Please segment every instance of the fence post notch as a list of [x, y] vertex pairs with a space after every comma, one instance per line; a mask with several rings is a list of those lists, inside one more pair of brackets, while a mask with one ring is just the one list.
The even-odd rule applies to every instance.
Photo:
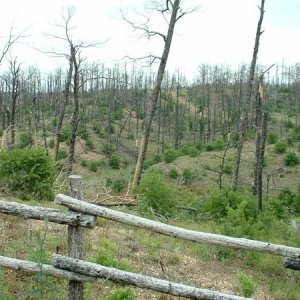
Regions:
[[[75, 226], [69, 225], [68, 228], [68, 256], [74, 258], [83, 259], [85, 252], [85, 235], [84, 228], [80, 227], [79, 225]], [[70, 196], [75, 198], [79, 200], [83, 200], [83, 192], [82, 177], [78, 175], [71, 175], [67, 178], [69, 178], [69, 192]], [[84, 289], [83, 282], [73, 280], [69, 280], [69, 291], [68, 300], [83, 300], [83, 293]]]

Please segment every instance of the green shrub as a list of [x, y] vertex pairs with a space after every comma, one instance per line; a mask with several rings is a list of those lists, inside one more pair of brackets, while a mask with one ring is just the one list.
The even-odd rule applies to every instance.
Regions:
[[144, 170], [145, 170], [149, 169], [151, 166], [155, 164], [153, 160], [151, 159], [147, 159], [149, 160], [145, 160], [144, 163], [144, 168], [143, 166]]
[[191, 169], [187, 168], [185, 168], [182, 173], [183, 179], [185, 184], [189, 184], [191, 182], [193, 175]]
[[127, 139], [130, 140], [134, 140], [134, 134], [130, 133], [129, 132]]
[[169, 177], [175, 179], [179, 176], [179, 174], [177, 170], [178, 169], [172, 168], [171, 168], [169, 172]]
[[98, 160], [97, 159], [97, 163], [98, 167], [102, 167], [106, 166], [106, 162], [102, 159]]
[[249, 128], [247, 131], [247, 139], [249, 140], [253, 140], [255, 138], [256, 134], [256, 132], [254, 128]]
[[166, 163], [170, 163], [174, 161], [177, 158], [178, 154], [176, 150], [172, 149], [170, 149], [166, 150], [163, 154], [163, 159]]
[[287, 166], [295, 166], [299, 164], [300, 163], [300, 159], [299, 158], [295, 152], [289, 152], [285, 157], [284, 159], [286, 167]]
[[279, 138], [279, 136], [277, 132], [269, 132], [267, 136], [268, 143], [270, 144], [274, 144], [278, 142]]
[[57, 157], [57, 160], [63, 160], [67, 158], [68, 156], [67, 152], [65, 152], [67, 151], [63, 149], [59, 149]]
[[160, 163], [162, 160], [162, 156], [158, 154], [156, 154], [153, 159], [154, 163], [157, 164], [155, 163]]
[[183, 154], [185, 155], [189, 155], [190, 157], [194, 157], [198, 156], [200, 152], [196, 147], [197, 146], [191, 145], [183, 145], [180, 149]]
[[274, 149], [276, 153], [281, 154], [286, 152], [287, 150], [287, 143], [284, 141], [280, 141], [275, 144], [275, 148]]
[[226, 174], [230, 175], [232, 172], [232, 167], [231, 166], [226, 164], [227, 165], [224, 165], [223, 169], [223, 173]]
[[142, 195], [141, 200], [141, 209], [145, 211], [153, 210], [153, 211], [158, 213], [164, 216], [169, 217], [173, 215], [175, 211], [176, 201], [175, 192], [173, 186], [165, 182], [162, 175], [157, 173], [148, 173], [143, 176], [140, 184], [136, 190], [137, 193]]
[[2, 128], [0, 128], [0, 137], [2, 137], [4, 132]]
[[224, 150], [225, 146], [225, 143], [223, 138], [222, 137], [218, 137], [213, 143], [214, 147], [214, 150], [221, 151], [219, 150]]
[[216, 138], [214, 141], [212, 141], [207, 143], [206, 146], [206, 151], [217, 151], [224, 150], [225, 146], [225, 143], [223, 138], [221, 137]]
[[118, 177], [120, 178], [113, 179], [111, 185], [110, 185], [113, 192], [115, 193], [119, 193], [125, 190], [126, 190], [128, 184], [124, 177]]
[[90, 137], [86, 139], [86, 146], [90, 149], [95, 149], [95, 146], [93, 141]]
[[115, 133], [115, 129], [113, 125], [111, 123], [111, 125], [106, 127], [105, 130], [107, 133], [114, 134]]
[[120, 167], [120, 160], [119, 156], [115, 155], [111, 155], [109, 161], [109, 166], [113, 169], [119, 169]]
[[300, 143], [298, 143], [297, 146], [297, 151], [300, 152]]
[[31, 134], [27, 132], [21, 132], [19, 135], [19, 141], [18, 146], [19, 148], [23, 148], [32, 146], [33, 142], [32, 134]]
[[98, 170], [98, 163], [95, 161], [91, 161], [90, 163], [89, 161], [88, 167], [91, 172], [97, 172]]
[[294, 123], [290, 120], [284, 122], [284, 126], [285, 128], [289, 128], [290, 129], [295, 127]]
[[49, 148], [53, 149], [54, 147], [54, 140], [52, 137], [48, 142], [48, 144]]
[[212, 190], [207, 196], [203, 197], [199, 203], [201, 212], [207, 217], [210, 218], [218, 219], [226, 217], [228, 213], [228, 208], [237, 209], [242, 201], [246, 201], [247, 205], [244, 208], [245, 217], [247, 220], [252, 217], [256, 217], [256, 209], [255, 200], [251, 194], [246, 192], [242, 193], [238, 191], [226, 190]]
[[240, 272], [237, 274], [237, 278], [239, 285], [239, 292], [245, 297], [251, 297], [255, 292], [256, 288], [256, 284], [251, 277], [242, 272]]
[[231, 144], [233, 147], [237, 147], [239, 139], [239, 134], [237, 132], [233, 132], [232, 134], [231, 132], [230, 139]]
[[136, 272], [137, 270], [129, 265], [128, 261], [123, 259], [119, 259], [117, 256], [117, 249], [116, 244], [112, 241], [108, 239], [102, 239], [100, 246], [97, 251], [97, 255], [94, 261], [96, 263], [104, 266], [116, 268], [127, 271]]
[[126, 287], [124, 288], [120, 288], [116, 290], [111, 292], [108, 297], [108, 300], [135, 300], [136, 298], [135, 291], [131, 288]]
[[0, 151], [0, 184], [5, 187], [11, 192], [24, 199], [33, 198], [41, 200], [53, 200], [53, 192], [54, 170], [53, 164], [49, 156], [46, 155], [44, 149], [38, 149], [27, 148], [23, 149], [14, 149], [10, 151], [6, 151], [4, 150]]
[[199, 142], [196, 142], [195, 147], [200, 151], [202, 151], [204, 147], [202, 142], [201, 141], [197, 141]]
[[87, 167], [88, 165], [88, 164], [87, 160], [81, 159], [80, 164], [82, 167]]
[[71, 133], [71, 129], [70, 126], [66, 126], [68, 127], [63, 127], [61, 131], [61, 134], [59, 136], [59, 141], [61, 142], [65, 142], [69, 140], [70, 138]]
[[102, 150], [103, 153], [107, 155], [111, 155], [114, 151], [114, 150], [113, 146], [109, 144], [105, 144]]
[[213, 142], [210, 142], [205, 145], [205, 150], [209, 152], [212, 151], [216, 150], [214, 149], [214, 145]]

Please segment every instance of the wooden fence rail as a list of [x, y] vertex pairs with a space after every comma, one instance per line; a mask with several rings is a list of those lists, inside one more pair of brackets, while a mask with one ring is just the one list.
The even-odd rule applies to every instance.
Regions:
[[53, 254], [53, 265], [42, 264], [0, 256], [0, 266], [28, 272], [42, 272], [48, 275], [69, 279], [69, 300], [83, 300], [83, 282], [93, 281], [98, 278], [121, 281], [138, 287], [150, 289], [174, 295], [197, 299], [225, 299], [249, 299], [205, 289], [196, 288], [173, 282], [143, 275], [119, 270], [84, 261], [84, 228], [94, 228], [96, 223], [96, 216], [133, 226], [146, 229], [172, 237], [196, 242], [247, 250], [268, 253], [286, 257], [284, 267], [300, 270], [300, 249], [297, 248], [240, 238], [236, 238], [220, 235], [193, 231], [177, 227], [99, 206], [82, 201], [83, 197], [81, 176], [71, 175], [69, 179], [69, 190], [71, 197], [59, 193], [55, 198], [55, 203], [68, 207], [70, 211], [62, 211], [54, 209], [26, 205], [8, 201], [0, 201], [0, 213], [14, 215], [29, 219], [36, 219], [68, 225], [68, 256]]
[[177, 296], [185, 297], [193, 299], [230, 300], [235, 300], [250, 299], [247, 298], [231, 295], [205, 289], [201, 289], [152, 277], [130, 272], [120, 270], [115, 268], [107, 267], [94, 263], [87, 262], [80, 260], [56, 254], [54, 254], [52, 263], [55, 267], [66, 270], [72, 270], [81, 274], [97, 278], [102, 278], [122, 282], [139, 287], [157, 291]]
[[189, 230], [140, 217], [117, 211], [85, 202], [79, 201], [71, 197], [62, 194], [58, 194], [55, 199], [55, 203], [63, 205], [68, 207], [75, 211], [102, 217], [111, 220], [141, 228], [147, 229], [159, 233], [172, 237], [191, 241], [199, 243], [203, 243], [220, 246], [266, 253], [288, 257], [300, 258], [300, 248], [290, 247], [283, 245], [274, 244], [242, 238], [237, 238], [221, 235], [201, 232]]

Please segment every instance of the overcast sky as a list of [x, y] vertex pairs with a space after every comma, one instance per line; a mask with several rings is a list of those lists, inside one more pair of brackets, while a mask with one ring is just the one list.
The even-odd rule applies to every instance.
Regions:
[[[54, 40], [45, 37], [44, 33], [64, 34], [52, 24], [62, 24], [62, 9], [72, 6], [76, 7], [76, 12], [71, 24], [76, 27], [72, 32], [74, 40], [93, 42], [109, 41], [99, 47], [87, 50], [83, 54], [91, 61], [97, 61], [109, 64], [119, 60], [126, 55], [133, 57], [144, 56], [151, 52], [160, 56], [162, 49], [162, 40], [157, 37], [150, 40], [142, 39], [140, 32], [134, 32], [127, 23], [121, 20], [120, 7], [132, 21], [141, 19], [133, 12], [133, 8], [139, 11], [143, 10], [142, 0], [49, 0], [0, 0], [0, 36], [6, 36], [13, 22], [16, 33], [26, 28], [28, 37], [23, 39], [21, 44], [16, 45], [11, 52], [11, 56], [18, 56], [24, 67], [31, 65], [37, 65], [43, 70], [52, 69], [59, 65], [66, 66], [66, 60], [52, 58], [33, 49], [64, 51], [61, 44]], [[261, 0], [184, 0], [184, 6], [188, 8], [199, 6], [197, 11], [180, 19], [176, 27], [175, 34], [167, 67], [172, 70], [178, 68], [189, 76], [197, 71], [197, 67], [201, 64], [223, 64], [235, 66], [241, 63], [249, 63], [252, 56], [256, 27], [259, 15], [258, 6]], [[266, 0], [263, 28], [265, 31], [262, 36], [259, 57], [259, 63], [269, 65], [284, 60], [288, 65], [300, 61], [300, 0]], [[152, 14], [153, 20], [151, 24], [155, 30], [165, 30], [164, 22], [156, 14]], [[3, 37], [0, 41], [0, 50], [2, 49]], [[4, 63], [0, 71], [5, 71]], [[142, 12], [147, 14], [150, 10]]]

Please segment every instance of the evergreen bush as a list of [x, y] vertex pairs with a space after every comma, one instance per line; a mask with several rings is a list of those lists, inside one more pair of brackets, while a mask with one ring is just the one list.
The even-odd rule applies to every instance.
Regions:
[[120, 160], [119, 156], [115, 155], [111, 155], [110, 159], [109, 160], [109, 166], [113, 169], [119, 169], [120, 167]]
[[287, 146], [288, 146], [286, 142], [284, 141], [280, 141], [275, 144], [275, 148], [274, 149], [276, 153], [281, 154], [286, 152], [287, 150]]
[[53, 194], [54, 171], [54, 167], [50, 157], [46, 155], [44, 149], [27, 148], [23, 149], [14, 149], [10, 151], [4, 150], [0, 150], [0, 184], [8, 189], [12, 193], [18, 196], [22, 199], [34, 198], [40, 200], [53, 200], [54, 192]]
[[170, 184], [166, 183], [161, 174], [157, 173], [148, 173], [143, 176], [140, 185], [137, 187], [136, 192], [142, 195], [141, 200], [141, 209], [145, 211], [153, 210], [155, 212], [167, 217], [171, 217], [175, 212], [175, 207], [177, 202], [175, 193], [174, 189]]
[[178, 155], [176, 150], [172, 149], [170, 149], [166, 150], [163, 154], [163, 158], [166, 163], [170, 163], [174, 161], [177, 157]]
[[287, 153], [287, 154], [284, 159], [286, 167], [287, 166], [295, 166], [299, 164], [300, 163], [300, 159], [299, 158], [295, 152], [291, 152]]

